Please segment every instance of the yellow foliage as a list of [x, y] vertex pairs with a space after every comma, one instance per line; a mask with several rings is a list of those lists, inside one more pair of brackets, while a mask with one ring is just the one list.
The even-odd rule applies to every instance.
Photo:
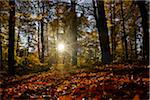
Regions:
[[35, 54], [29, 54], [27, 58], [27, 60], [29, 64], [29, 65], [33, 65], [29, 67], [31, 67], [37, 65], [35, 66], [40, 65], [41, 65], [40, 61], [37, 55]]
[[40, 62], [40, 61], [37, 55], [35, 54], [30, 54], [26, 57], [21, 57], [15, 56], [16, 64], [24, 66], [33, 67], [37, 66], [42, 65]]

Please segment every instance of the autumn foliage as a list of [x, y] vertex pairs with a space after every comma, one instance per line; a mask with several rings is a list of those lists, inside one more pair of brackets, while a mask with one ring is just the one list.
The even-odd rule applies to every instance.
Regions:
[[47, 72], [38, 73], [34, 74], [26, 75], [19, 77], [18, 76], [6, 78], [1, 80], [1, 97], [4, 99], [10, 98], [19, 99], [55, 99], [59, 98], [61, 100], [80, 100], [84, 98], [92, 99], [96, 100], [105, 99], [130, 99], [143, 98], [147, 99], [148, 97], [148, 83], [149, 85], [148, 71], [146, 67], [132, 65], [128, 66], [120, 65], [113, 65], [115, 66], [111, 66], [104, 68], [97, 68], [92, 70], [82, 69], [78, 69], [74, 68], [71, 73], [67, 71], [68, 68], [64, 68], [63, 70], [53, 69]]

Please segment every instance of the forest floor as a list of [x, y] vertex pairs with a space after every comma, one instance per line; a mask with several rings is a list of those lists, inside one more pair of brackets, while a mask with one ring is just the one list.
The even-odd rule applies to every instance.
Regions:
[[149, 84], [150, 80], [149, 75], [149, 68], [145, 66], [131, 65], [114, 65], [110, 66], [104, 67], [91, 68], [87, 68], [69, 67], [59, 66], [55, 68], [51, 68], [49, 71], [45, 72], [36, 73], [27, 75], [1, 78], [0, 81], [1, 86], [0, 91], [1, 100], [6, 100], [10, 99], [15, 100], [25, 100], [29, 99], [33, 100], [37, 99], [38, 100], [131, 100], [129, 99], [136, 100], [142, 99], [144, 100], [148, 100], [149, 98]]

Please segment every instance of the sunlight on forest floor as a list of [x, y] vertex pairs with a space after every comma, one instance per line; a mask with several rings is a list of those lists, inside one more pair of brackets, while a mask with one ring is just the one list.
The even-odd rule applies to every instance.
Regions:
[[131, 99], [135, 100], [139, 100], [139, 98], [148, 99], [148, 85], [150, 81], [148, 76], [149, 74], [148, 69], [143, 66], [133, 66], [125, 65], [127, 66], [122, 65], [118, 66], [119, 65], [110, 66], [103, 68], [96, 68], [90, 69], [75, 67], [69, 67], [62, 65], [64, 64], [59, 64], [52, 69], [46, 72], [43, 72], [34, 74], [26, 75], [19, 77], [19, 76], [8, 78], [1, 80], [2, 89], [1, 87], [0, 89], [0, 93], [1, 97], [5, 100], [9, 98], [20, 99], [37, 99], [41, 100], [48, 99], [57, 100], [59, 97], [59, 100], [79, 100], [86, 99], [99, 100], [112, 99], [123, 100], [121, 99], [127, 100]]

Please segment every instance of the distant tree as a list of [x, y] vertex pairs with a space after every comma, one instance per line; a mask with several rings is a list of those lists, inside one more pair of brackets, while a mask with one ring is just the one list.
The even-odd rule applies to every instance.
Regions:
[[5, 65], [7, 57], [3, 54], [6, 54], [6, 52], [3, 52], [7, 49], [8, 43], [7, 45], [7, 40], [8, 34], [7, 33], [8, 29], [7, 31], [8, 25], [8, 10], [10, 7], [9, 6], [9, 2], [7, 1], [0, 1], [0, 70], [6, 69], [5, 68], [4, 63]]
[[0, 23], [0, 70], [2, 70], [2, 44], [1, 33], [2, 33], [1, 30], [1, 21]]
[[138, 56], [137, 53], [137, 44], [136, 39], [137, 41], [137, 36], [136, 27], [134, 27], [134, 44], [135, 54], [135, 58], [136, 60]]
[[41, 56], [40, 53], [41, 53], [40, 50], [40, 23], [38, 21], [38, 45], [37, 43], [38, 49], [38, 54], [39, 60]]
[[16, 54], [18, 57], [19, 53], [19, 48], [20, 36], [20, 27], [17, 28], [19, 28], [17, 36], [17, 40], [15, 41], [17, 41], [16, 48]]
[[144, 59], [146, 62], [147, 65], [149, 62], [149, 23], [148, 16], [149, 18], [148, 13], [148, 8], [150, 7], [146, 7], [147, 5], [145, 0], [141, 0], [143, 1], [136, 1], [136, 3], [138, 6], [139, 7], [142, 19], [142, 24], [144, 36], [143, 34], [143, 55]]
[[123, 7], [123, 2], [121, 0], [121, 10], [122, 20], [123, 34], [124, 34], [123, 37], [124, 44], [125, 52], [125, 60], [128, 60], [128, 50], [127, 37], [125, 29], [125, 21]]
[[116, 10], [115, 7], [115, 1], [111, 2], [110, 3], [110, 10], [111, 16], [110, 17], [111, 25], [112, 25], [110, 29], [111, 39], [111, 45], [112, 43], [111, 48], [111, 53], [112, 61], [115, 60], [115, 55], [116, 45], [115, 40], [116, 42], [115, 35], [115, 28], [116, 24], [115, 26], [115, 20], [114, 20], [116, 16], [115, 11]]
[[[105, 1], [100, 0], [96, 0], [97, 1], [93, 0], [94, 9], [94, 13], [96, 21], [96, 25], [98, 30], [99, 36], [100, 45], [102, 54], [102, 62], [105, 64], [110, 64], [111, 62], [111, 57], [109, 43], [108, 29], [105, 15], [104, 2]], [[97, 8], [96, 8], [95, 4], [96, 2], [97, 3]]]
[[77, 65], [77, 18], [75, 10], [76, 7], [75, 0], [71, 0], [71, 8], [72, 20], [71, 24], [72, 38], [72, 42], [73, 40], [72, 45], [72, 51], [73, 49], [72, 54], [72, 63], [73, 65]]
[[9, 21], [9, 37], [8, 52], [8, 71], [9, 75], [14, 75], [15, 73], [15, 67], [14, 66], [15, 62], [14, 57], [14, 53], [15, 39], [15, 0], [10, 0], [9, 3], [10, 7], [10, 11], [9, 14], [10, 12]]

